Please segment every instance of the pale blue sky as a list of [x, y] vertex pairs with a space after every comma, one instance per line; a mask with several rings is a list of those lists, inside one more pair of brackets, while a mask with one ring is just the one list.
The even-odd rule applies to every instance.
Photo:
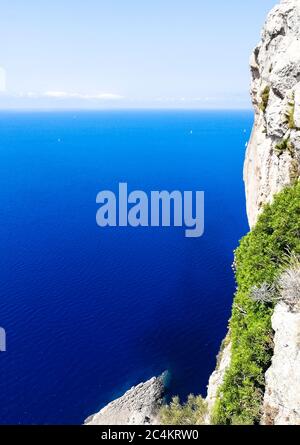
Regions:
[[277, 2], [272, 0], [85, 0], [2, 0], [1, 5], [0, 30], [0, 107], [74, 107], [79, 108], [100, 107], [127, 107], [242, 108], [249, 107], [249, 73], [248, 62], [251, 50], [259, 39], [261, 28], [267, 13]]

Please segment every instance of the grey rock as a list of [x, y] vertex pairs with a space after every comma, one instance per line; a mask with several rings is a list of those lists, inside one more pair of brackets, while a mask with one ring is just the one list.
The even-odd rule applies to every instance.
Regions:
[[98, 413], [92, 415], [85, 420], [84, 425], [134, 425], [159, 424], [158, 413], [163, 401], [165, 373], [161, 377], [154, 377], [144, 383], [141, 383], [127, 391], [123, 396], [113, 401], [100, 410]]

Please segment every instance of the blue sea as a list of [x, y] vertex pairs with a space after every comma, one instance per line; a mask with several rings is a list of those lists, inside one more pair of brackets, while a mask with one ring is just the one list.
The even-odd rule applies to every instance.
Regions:
[[[134, 385], [164, 371], [169, 370], [169, 394], [177, 394], [184, 400], [189, 393], [205, 393], [208, 379], [215, 365], [215, 358], [228, 323], [235, 286], [232, 270], [233, 250], [248, 228], [246, 217], [242, 171], [245, 148], [253, 121], [252, 113], [245, 111], [208, 111], [12, 112], [0, 112], [0, 324], [7, 333], [7, 351], [0, 354], [0, 424], [77, 424]], [[185, 238], [183, 228], [99, 228], [96, 224], [96, 194], [102, 190], [117, 191], [119, 182], [127, 182], [129, 190], [188, 190], [205, 192], [205, 232], [202, 238]]]

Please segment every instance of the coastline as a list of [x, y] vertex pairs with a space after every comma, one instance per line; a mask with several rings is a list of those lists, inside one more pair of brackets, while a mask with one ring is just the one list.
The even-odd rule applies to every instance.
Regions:
[[85, 419], [84, 424], [87, 425], [159, 425], [159, 420], [158, 413], [163, 403], [166, 387], [167, 372], [164, 372], [160, 377], [153, 377], [147, 381], [139, 384], [126, 391], [124, 395], [113, 401], [104, 407], [98, 412]]

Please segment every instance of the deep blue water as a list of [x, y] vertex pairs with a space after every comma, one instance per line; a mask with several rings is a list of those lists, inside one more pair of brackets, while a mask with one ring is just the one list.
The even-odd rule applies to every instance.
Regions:
[[[233, 253], [239, 239], [247, 232], [242, 175], [243, 157], [252, 122], [252, 114], [248, 112], [140, 112], [115, 112], [28, 113], [0, 112], [0, 325], [7, 331], [7, 352], [0, 354], [0, 423], [48, 424], [53, 423], [82, 423], [85, 418], [130, 387], [167, 369], [171, 374], [170, 393], [184, 397], [191, 392], [204, 394], [208, 378], [215, 365], [215, 358], [227, 326], [235, 285], [231, 268]], [[130, 190], [205, 190], [205, 236], [197, 239], [185, 238], [182, 228], [117, 228], [101, 229], [95, 224], [96, 194], [103, 189], [117, 190], [118, 182], [128, 182]]]

